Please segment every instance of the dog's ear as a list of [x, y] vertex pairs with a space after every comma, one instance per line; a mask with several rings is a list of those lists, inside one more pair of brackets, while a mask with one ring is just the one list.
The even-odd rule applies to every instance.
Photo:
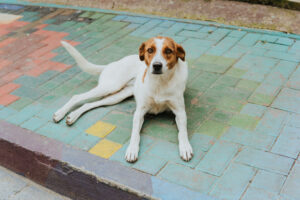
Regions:
[[179, 58], [183, 61], [185, 61], [185, 51], [181, 45], [177, 44], [176, 47], [176, 54], [177, 58]]
[[139, 49], [139, 57], [141, 61], [144, 61], [145, 57], [145, 43], [142, 43]]

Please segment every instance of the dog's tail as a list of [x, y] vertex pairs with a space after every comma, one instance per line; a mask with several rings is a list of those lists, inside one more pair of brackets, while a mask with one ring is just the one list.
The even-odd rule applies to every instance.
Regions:
[[92, 63], [88, 61], [70, 44], [64, 41], [61, 41], [61, 43], [69, 53], [75, 60], [80, 68], [85, 72], [93, 75], [97, 75], [101, 73], [105, 67], [106, 66], [101, 65], [97, 65]]

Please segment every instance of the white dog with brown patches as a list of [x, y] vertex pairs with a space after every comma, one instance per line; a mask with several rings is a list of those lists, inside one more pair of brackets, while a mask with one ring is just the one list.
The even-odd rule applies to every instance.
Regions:
[[[126, 152], [125, 159], [129, 162], [135, 162], [138, 157], [140, 137], [140, 132], [144, 119], [144, 115], [147, 113], [157, 114], [170, 109], [175, 115], [178, 129], [179, 152], [182, 159], [188, 161], [192, 158], [193, 154], [192, 148], [188, 140], [187, 125], [187, 119], [185, 110], [184, 95], [188, 74], [188, 67], [185, 61], [185, 52], [181, 45], [174, 42], [173, 39], [166, 37], [155, 37], [141, 44], [139, 51], [139, 55], [132, 55], [125, 57], [118, 61], [105, 65], [96, 65], [89, 62], [73, 47], [66, 42], [62, 42], [62, 44], [76, 61], [81, 69], [86, 72], [94, 75], [96, 74], [100, 75], [97, 86], [91, 90], [83, 94], [75, 95], [61, 108], [54, 114], [53, 120], [59, 123], [70, 110], [86, 101], [90, 101], [68, 115], [66, 123], [69, 125], [73, 124], [81, 115], [87, 111], [96, 107], [116, 104], [130, 96], [134, 95], [136, 102], [136, 109], [133, 119], [133, 125], [130, 142]], [[98, 101], [93, 102], [91, 101], [98, 99]]]

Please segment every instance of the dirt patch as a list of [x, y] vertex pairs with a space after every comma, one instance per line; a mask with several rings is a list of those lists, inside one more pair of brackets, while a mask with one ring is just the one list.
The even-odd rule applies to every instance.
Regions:
[[34, 0], [28, 0], [34, 2], [56, 3], [57, 4], [72, 5], [86, 7], [90, 7], [120, 11], [126, 11], [145, 14], [150, 14], [168, 17], [203, 20], [219, 22], [224, 24], [241, 26], [255, 28], [275, 30], [291, 33], [300, 34], [300, 11], [289, 10], [285, 9], [262, 5], [257, 5], [240, 2], [221, 0], [167, 0], [163, 1], [159, 0], [119, 0], [117, 1], [107, 0]]

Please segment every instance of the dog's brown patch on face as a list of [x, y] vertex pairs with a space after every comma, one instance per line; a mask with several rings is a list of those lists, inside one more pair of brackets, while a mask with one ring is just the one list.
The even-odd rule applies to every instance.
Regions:
[[142, 44], [140, 47], [139, 52], [139, 56], [141, 61], [145, 61], [146, 65], [149, 67], [150, 64], [152, 60], [155, 55], [156, 51], [156, 47], [155, 43], [154, 38], [152, 38], [147, 41], [143, 43]]
[[142, 82], [143, 84], [147, 73], [148, 68], [146, 68], [143, 75]]
[[184, 61], [185, 61], [185, 52], [182, 46], [176, 43], [172, 38], [166, 37], [157, 36], [157, 37], [149, 39], [149, 40], [143, 43], [140, 47], [139, 52], [139, 56], [141, 61], [145, 61], [146, 65], [149, 67], [150, 64], [153, 58], [157, 52], [155, 41], [154, 38], [160, 39], [164, 39], [164, 41], [161, 53], [166, 60], [167, 62], [167, 68], [172, 69], [175, 65], [177, 63], [178, 59], [179, 58]]

